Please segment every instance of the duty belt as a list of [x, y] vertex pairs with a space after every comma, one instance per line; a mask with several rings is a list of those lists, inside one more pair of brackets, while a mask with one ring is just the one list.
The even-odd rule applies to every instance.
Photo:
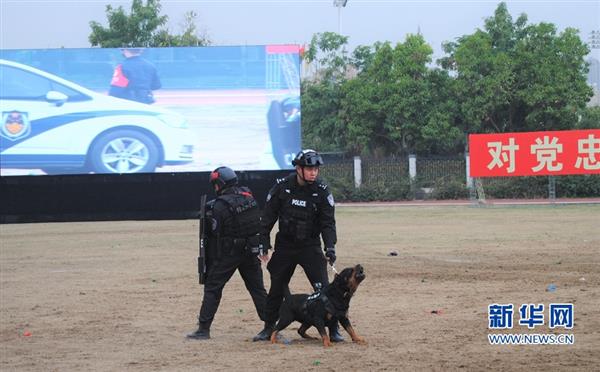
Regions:
[[247, 240], [246, 238], [239, 238], [225, 237], [223, 238], [222, 239], [222, 247], [226, 249], [243, 248], [247, 247], [246, 246]]
[[258, 241], [259, 237], [258, 234], [255, 238], [256, 242], [252, 241], [254, 237], [248, 238], [238, 238], [226, 237], [221, 239], [221, 246], [225, 252], [230, 254], [239, 253], [245, 253], [258, 254], [259, 245]]

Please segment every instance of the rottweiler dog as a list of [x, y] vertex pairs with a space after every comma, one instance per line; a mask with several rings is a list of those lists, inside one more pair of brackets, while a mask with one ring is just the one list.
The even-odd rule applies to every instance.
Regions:
[[297, 332], [304, 338], [314, 338], [307, 335], [306, 331], [312, 326], [316, 327], [326, 348], [332, 345], [325, 327], [338, 320], [351, 337], [352, 341], [363, 344], [367, 342], [356, 334], [348, 318], [348, 312], [350, 300], [360, 284], [365, 278], [364, 268], [359, 264], [353, 267], [346, 268], [336, 275], [333, 282], [311, 295], [305, 294], [286, 295], [279, 312], [280, 317], [271, 336], [271, 343], [278, 343], [278, 332], [284, 329], [294, 321], [302, 323]]

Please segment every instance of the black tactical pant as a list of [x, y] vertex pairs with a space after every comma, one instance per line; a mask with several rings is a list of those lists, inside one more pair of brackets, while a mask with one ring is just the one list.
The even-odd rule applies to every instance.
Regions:
[[248, 255], [244, 253], [239, 253], [235, 254], [224, 254], [218, 259], [210, 263], [207, 269], [207, 277], [204, 286], [204, 293], [202, 305], [200, 310], [199, 321], [204, 327], [209, 328], [217, 311], [225, 284], [229, 281], [236, 269], [239, 271], [247, 289], [251, 296], [255, 306], [259, 318], [264, 321], [264, 315], [265, 303], [267, 295], [264, 285], [262, 271], [260, 262], [255, 255]]
[[315, 284], [319, 282], [322, 287], [328, 284], [327, 263], [320, 246], [305, 246], [301, 248], [276, 247], [267, 267], [270, 273], [271, 286], [266, 301], [265, 316], [267, 323], [273, 323], [277, 321], [279, 317], [279, 310], [289, 283], [298, 264], [302, 267], [309, 281], [316, 291]]

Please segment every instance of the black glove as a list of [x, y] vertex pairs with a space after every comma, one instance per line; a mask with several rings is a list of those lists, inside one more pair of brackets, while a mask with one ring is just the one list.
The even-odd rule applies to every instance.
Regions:
[[336, 259], [335, 249], [334, 247], [330, 247], [325, 249], [325, 255], [328, 259], [330, 264], [332, 265], [335, 263]]

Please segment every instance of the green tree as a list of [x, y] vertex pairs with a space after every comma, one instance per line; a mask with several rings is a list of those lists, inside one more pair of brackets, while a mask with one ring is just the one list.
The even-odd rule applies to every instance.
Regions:
[[593, 107], [587, 107], [582, 113], [581, 118], [576, 125], [576, 129], [600, 129], [600, 106]]
[[132, 47], [182, 46], [199, 46], [211, 44], [207, 36], [198, 36], [195, 23], [197, 15], [194, 11], [187, 12], [184, 16], [184, 29], [182, 35], [172, 35], [164, 27], [168, 20], [168, 16], [160, 15], [161, 9], [160, 0], [146, 0], [144, 4], [143, 0], [133, 0], [128, 16], [122, 6], [114, 8], [110, 5], [106, 5], [106, 13], [109, 27], [103, 27], [99, 22], [90, 21], [91, 32], [88, 38], [92, 46], [99, 46], [105, 48]]
[[554, 25], [546, 23], [527, 25], [527, 15], [521, 15], [514, 23], [505, 3], [499, 3], [494, 16], [487, 19], [483, 30], [459, 38], [457, 42], [445, 44], [445, 51], [450, 55], [440, 61], [441, 65], [456, 77], [455, 88], [458, 110], [457, 123], [465, 133], [552, 130], [573, 128], [581, 111], [593, 93], [585, 80], [587, 68], [584, 58], [589, 51], [587, 47], [579, 38], [576, 30], [569, 28], [559, 34]]
[[343, 126], [339, 117], [340, 104], [342, 99], [340, 85], [327, 82], [303, 81], [301, 86], [302, 92], [302, 138], [304, 147], [319, 149], [320, 152], [337, 152], [345, 150], [346, 146], [346, 136], [347, 132]]
[[371, 46], [358, 46], [349, 58], [343, 51], [346, 39], [337, 38], [336, 34], [314, 36], [310, 57], [313, 61], [318, 54], [323, 67], [317, 79], [303, 82], [302, 98], [303, 102], [303, 137], [306, 145], [315, 147], [325, 151], [345, 151], [355, 154], [369, 154], [377, 156], [413, 153], [443, 153], [454, 150], [464, 142], [462, 131], [455, 127], [455, 105], [452, 99], [452, 80], [445, 71], [428, 68], [432, 54], [432, 48], [426, 43], [421, 35], [408, 35], [405, 42], [392, 47], [389, 42], [378, 42]]
[[408, 35], [404, 42], [393, 46], [388, 42], [378, 42], [371, 46], [358, 46], [349, 58], [345, 48], [347, 39], [332, 33], [316, 34], [307, 55], [309, 61], [317, 61], [321, 67], [316, 79], [303, 82], [303, 132], [306, 143], [321, 148], [343, 150], [352, 153], [382, 155], [415, 153], [420, 154], [462, 153], [466, 144], [466, 134], [569, 129], [598, 126], [597, 110], [585, 108], [593, 92], [586, 83], [587, 65], [584, 59], [589, 50], [579, 37], [576, 30], [569, 28], [559, 33], [554, 25], [546, 23], [528, 24], [526, 15], [520, 15], [514, 22], [504, 3], [500, 3], [493, 16], [485, 20], [484, 27], [470, 35], [465, 35], [444, 46], [447, 56], [439, 61], [442, 69], [430, 68], [432, 51], [421, 35]]
[[198, 14], [193, 11], [189, 11], [184, 14], [184, 20], [182, 26], [183, 31], [180, 37], [180, 41], [178, 46], [207, 46], [212, 43], [206, 32], [202, 32], [199, 36], [198, 30], [196, 25], [197, 21]]
[[312, 38], [304, 57], [309, 64], [316, 64], [318, 79], [330, 80], [334, 79], [345, 79], [348, 65], [349, 65], [350, 59], [346, 51], [346, 47], [348, 40], [348, 36], [343, 36], [333, 32], [316, 33]]
[[209, 46], [212, 42], [206, 33], [199, 35], [196, 24], [197, 14], [193, 11], [189, 11], [184, 14], [184, 20], [181, 26], [182, 28], [182, 33], [178, 35], [171, 35], [167, 29], [160, 30], [155, 36], [153, 46], [160, 47], [187, 46]]
[[404, 42], [392, 47], [389, 42], [376, 44], [371, 55], [364, 49], [360, 50], [360, 58], [355, 62], [360, 68], [357, 78], [347, 81], [343, 87], [344, 98], [342, 102], [341, 118], [347, 130], [347, 149], [353, 152], [380, 155], [441, 152], [456, 147], [456, 143], [462, 141], [462, 133], [454, 127], [453, 108], [448, 103], [451, 92], [450, 88], [451, 80], [445, 72], [428, 68], [433, 51], [421, 35], [408, 35]]
[[346, 145], [346, 131], [339, 118], [342, 95], [341, 86], [347, 79], [347, 71], [350, 61], [345, 48], [348, 41], [348, 37], [329, 32], [314, 34], [304, 57], [309, 64], [316, 67], [311, 76], [303, 81], [301, 86], [302, 96], [302, 126], [303, 146], [317, 148], [321, 151], [332, 152], [344, 150]]

